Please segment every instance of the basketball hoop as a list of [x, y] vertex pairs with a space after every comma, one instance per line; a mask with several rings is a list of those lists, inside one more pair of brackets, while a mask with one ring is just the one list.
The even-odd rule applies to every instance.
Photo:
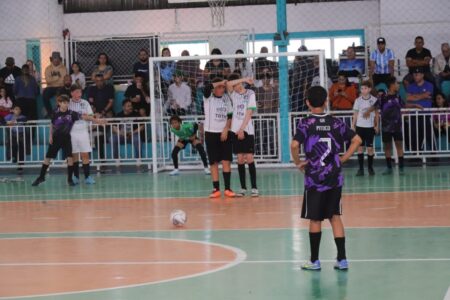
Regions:
[[210, 7], [212, 20], [212, 26], [215, 27], [223, 27], [225, 24], [225, 6], [227, 1], [225, 0], [208, 0], [208, 3]]

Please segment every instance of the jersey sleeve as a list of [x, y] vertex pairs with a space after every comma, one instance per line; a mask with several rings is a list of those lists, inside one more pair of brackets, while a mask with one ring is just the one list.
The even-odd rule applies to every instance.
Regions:
[[256, 102], [256, 98], [255, 93], [251, 93], [250, 95], [247, 109], [249, 109], [255, 111], [257, 109]]
[[370, 57], [370, 61], [376, 61], [376, 50], [375, 50], [371, 52]]
[[303, 119], [301, 120], [300, 120], [299, 124], [298, 124], [296, 132], [294, 136], [294, 140], [302, 144], [305, 142], [307, 134], [307, 131], [308, 127], [306, 122], [304, 121], [307, 119]]
[[360, 102], [359, 99], [355, 99], [357, 100], [355, 101], [353, 106], [353, 110], [357, 112], [359, 111], [359, 106]]

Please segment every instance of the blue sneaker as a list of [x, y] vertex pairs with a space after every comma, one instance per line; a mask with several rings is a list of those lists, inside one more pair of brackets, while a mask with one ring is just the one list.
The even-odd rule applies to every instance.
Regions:
[[349, 268], [348, 263], [349, 262], [345, 259], [340, 260], [342, 261], [336, 261], [335, 266], [334, 264], [334, 269], [341, 270], [347, 270]]
[[79, 183], [79, 178], [73, 175], [72, 178], [72, 182], [73, 180], [74, 185], [78, 185]]
[[93, 184], [94, 184], [96, 183], [94, 179], [90, 176], [85, 179], [85, 184], [90, 184], [88, 185]]
[[319, 260], [317, 260], [314, 262], [308, 261], [304, 263], [301, 265], [301, 269], [306, 270], [321, 270], [321, 265]]

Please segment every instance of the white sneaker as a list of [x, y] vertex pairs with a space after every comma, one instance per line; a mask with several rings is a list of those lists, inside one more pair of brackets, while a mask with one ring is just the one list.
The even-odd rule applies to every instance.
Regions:
[[258, 197], [259, 196], [259, 192], [258, 189], [252, 189], [251, 192], [251, 196], [254, 197]]
[[204, 168], [204, 171], [205, 175], [210, 175], [211, 173], [209, 168]]
[[235, 196], [238, 197], [244, 197], [246, 195], [247, 191], [246, 189], [241, 189], [240, 191], [236, 192]]
[[169, 173], [170, 176], [174, 176], [179, 175], [179, 170], [177, 169], [175, 169]]

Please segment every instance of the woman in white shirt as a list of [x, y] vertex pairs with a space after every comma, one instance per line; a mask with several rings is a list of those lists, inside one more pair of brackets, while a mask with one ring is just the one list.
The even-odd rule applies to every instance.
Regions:
[[73, 62], [71, 66], [71, 70], [70, 71], [72, 82], [78, 84], [80, 87], [81, 85], [82, 90], [85, 90], [86, 86], [86, 82], [85, 75], [82, 71], [81, 67], [79, 62]]

